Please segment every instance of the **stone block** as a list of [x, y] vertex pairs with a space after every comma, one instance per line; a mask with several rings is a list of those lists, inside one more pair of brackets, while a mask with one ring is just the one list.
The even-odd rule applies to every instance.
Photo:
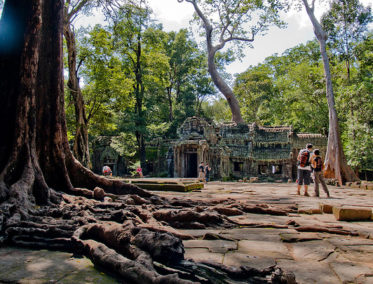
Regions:
[[320, 207], [321, 212], [327, 214], [332, 214], [333, 212], [333, 205], [320, 203], [319, 205]]
[[258, 182], [259, 180], [259, 178], [257, 177], [251, 177], [250, 179], [250, 183]]
[[360, 188], [361, 186], [360, 182], [353, 182], [350, 187], [355, 188]]
[[299, 214], [311, 214], [309, 215], [316, 214], [321, 214], [322, 212], [320, 208], [299, 208], [298, 211]]
[[373, 184], [366, 184], [365, 187], [366, 190], [373, 190]]
[[370, 220], [372, 216], [372, 210], [371, 208], [351, 207], [333, 207], [333, 213], [337, 221], [349, 221], [366, 220]]

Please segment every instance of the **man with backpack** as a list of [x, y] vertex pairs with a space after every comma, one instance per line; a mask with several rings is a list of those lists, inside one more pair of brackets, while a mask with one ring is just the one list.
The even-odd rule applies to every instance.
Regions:
[[313, 145], [311, 144], [306, 144], [306, 149], [302, 149], [299, 153], [297, 159], [298, 163], [297, 176], [297, 195], [300, 195], [301, 186], [304, 185], [304, 190], [305, 190], [304, 194], [305, 196], [309, 196], [308, 191], [308, 185], [310, 184], [311, 180], [311, 173], [310, 158]]
[[326, 184], [324, 178], [323, 174], [324, 164], [321, 157], [320, 158], [320, 153], [319, 149], [315, 149], [311, 158], [311, 165], [313, 169], [314, 173], [315, 191], [315, 197], [319, 197], [319, 183], [321, 183], [322, 187], [328, 198], [330, 197], [330, 195]]

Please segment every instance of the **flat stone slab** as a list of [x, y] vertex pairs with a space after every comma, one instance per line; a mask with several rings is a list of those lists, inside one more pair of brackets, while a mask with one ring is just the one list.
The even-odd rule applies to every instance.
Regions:
[[281, 240], [284, 242], [292, 243], [295, 242], [302, 242], [316, 240], [322, 240], [322, 237], [317, 233], [308, 233], [304, 232], [306, 233], [284, 233], [280, 234]]
[[185, 253], [184, 255], [185, 259], [191, 259], [197, 262], [201, 261], [208, 262], [213, 262], [222, 264], [223, 262], [224, 254], [220, 253], [213, 253], [208, 250], [210, 249], [204, 248], [187, 248], [185, 249]]
[[283, 229], [261, 228], [233, 228], [235, 229], [223, 230], [219, 233], [224, 237], [236, 240], [250, 240], [269, 241], [273, 242], [280, 241], [280, 237], [279, 234], [280, 232], [287, 233], [296, 232], [295, 230]]
[[372, 209], [370, 208], [347, 207], [346, 207], [333, 207], [333, 213], [337, 221], [349, 221], [366, 220], [370, 220], [372, 216]]
[[118, 283], [118, 280], [100, 271], [96, 270], [92, 262], [85, 257], [79, 258], [73, 257], [71, 253], [43, 250], [35, 250], [12, 247], [0, 247], [0, 283], [30, 283], [34, 284], [49, 283], [109, 283]]
[[188, 241], [183, 241], [184, 247], [187, 248], [207, 248], [210, 252], [215, 253], [221, 253], [223, 254], [230, 250], [237, 250], [237, 243], [232, 241], [220, 240], [186, 240]]
[[355, 263], [351, 263], [333, 262], [334, 263], [330, 263], [330, 266], [333, 270], [338, 276], [342, 284], [343, 283], [373, 283], [371, 282], [357, 282], [357, 280], [360, 276], [364, 276], [365, 279], [368, 279], [373, 280], [372, 277], [368, 277], [372, 275], [373, 275], [373, 269]]
[[265, 269], [276, 265], [276, 261], [272, 258], [268, 257], [256, 256], [235, 252], [229, 252], [225, 254], [223, 264], [229, 266], [246, 266], [258, 269], [259, 270], [263, 270]]
[[294, 273], [297, 283], [300, 284], [318, 283], [327, 284], [337, 284], [342, 283], [332, 270], [327, 264], [318, 262], [310, 261], [297, 261], [291, 260], [281, 259], [277, 261], [278, 266], [282, 268], [286, 272], [290, 272]]
[[305, 243], [293, 243], [288, 245], [291, 247], [292, 254], [295, 260], [302, 262], [303, 261], [309, 261], [311, 260], [315, 262], [319, 262], [325, 260], [335, 251], [336, 247], [328, 242], [326, 241], [310, 241]]
[[238, 242], [238, 252], [254, 256], [269, 257], [275, 259], [279, 259], [283, 258], [288, 259], [292, 259], [287, 248], [284, 244], [268, 241], [257, 241], [247, 240], [243, 240]]

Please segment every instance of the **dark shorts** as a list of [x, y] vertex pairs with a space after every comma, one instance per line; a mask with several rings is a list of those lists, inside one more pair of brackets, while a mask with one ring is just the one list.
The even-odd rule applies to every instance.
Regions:
[[311, 171], [307, 170], [303, 170], [298, 168], [297, 171], [297, 183], [300, 185], [310, 185], [311, 179]]

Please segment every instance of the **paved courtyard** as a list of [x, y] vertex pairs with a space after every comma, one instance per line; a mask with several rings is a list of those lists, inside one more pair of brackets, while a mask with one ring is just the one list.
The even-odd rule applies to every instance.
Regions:
[[[291, 206], [298, 209], [294, 212], [286, 215], [245, 213], [241, 215], [227, 217], [239, 225], [232, 229], [177, 230], [184, 236], [188, 236], [183, 242], [186, 250], [185, 257], [197, 261], [215, 262], [235, 266], [246, 265], [262, 269], [276, 264], [284, 270], [294, 272], [297, 283], [373, 283], [373, 220], [363, 221], [337, 221], [334, 215], [320, 212], [320, 203], [333, 206], [343, 206], [373, 209], [373, 191], [344, 187], [340, 188], [329, 186], [332, 198], [326, 198], [321, 191], [321, 198], [296, 196], [296, 184], [262, 184], [210, 182], [202, 191], [188, 192], [157, 192], [157, 194], [171, 198], [176, 197], [186, 200], [201, 200], [216, 201], [217, 207], [220, 201], [234, 200], [246, 202], [263, 207], [282, 209]], [[67, 253], [28, 250], [9, 248], [0, 248], [0, 283], [115, 283], [119, 281], [95, 269], [88, 259], [78, 259]], [[313, 193], [312, 185], [309, 192]]]

